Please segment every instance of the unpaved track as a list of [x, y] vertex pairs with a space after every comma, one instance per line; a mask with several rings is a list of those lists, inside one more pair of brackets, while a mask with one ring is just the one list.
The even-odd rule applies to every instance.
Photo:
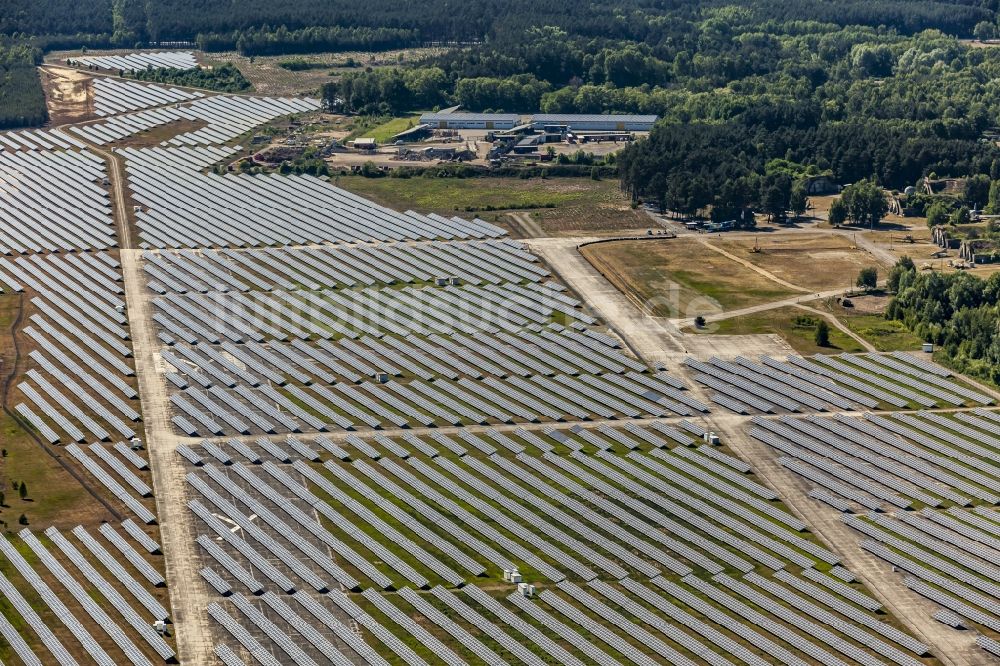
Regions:
[[545, 235], [541, 226], [533, 217], [530, 212], [515, 212], [508, 215], [519, 227], [522, 231], [525, 237], [530, 238], [541, 237]]
[[156, 371], [155, 360], [157, 342], [151, 308], [140, 263], [142, 250], [123, 249], [121, 259], [140, 397], [142, 403], [146, 445], [151, 469], [172, 611], [173, 627], [180, 662], [186, 666], [209, 666], [215, 663], [210, 629], [206, 609], [210, 600], [199, 574], [200, 565], [195, 543], [196, 534], [186, 505], [184, 469], [181, 459], [174, 451], [177, 441], [172, 430], [165, 379]]
[[807, 496], [811, 486], [804, 480], [781, 466], [767, 447], [747, 435], [744, 427], [724, 427], [723, 441], [742, 459], [752, 464], [755, 472], [780, 495], [785, 504], [834, 552], [842, 558], [842, 564], [856, 575], [886, 608], [914, 637], [928, 645], [941, 662], [950, 666], [976, 666], [996, 663], [975, 642], [974, 632], [956, 631], [932, 619], [932, 615], [939, 607], [916, 594], [903, 584], [904, 575], [858, 546], [863, 537], [842, 522], [839, 511], [824, 506]]
[[822, 317], [839, 330], [860, 344], [867, 352], [878, 352], [875, 346], [853, 331], [831, 313], [827, 312], [802, 304], [797, 304], [796, 307], [808, 312]]
[[687, 356], [709, 357], [713, 355], [728, 358], [740, 355], [785, 355], [793, 351], [778, 335], [758, 335], [736, 336], [683, 334], [676, 323], [668, 319], [651, 316], [610, 283], [578, 250], [578, 245], [593, 238], [560, 238], [530, 239], [524, 240], [534, 252], [543, 258], [564, 284], [571, 288], [602, 320], [611, 326], [633, 351], [649, 363], [663, 362], [675, 367], [681, 365]]
[[598, 316], [614, 328], [635, 353], [650, 361], [664, 361], [673, 360], [685, 353], [680, 332], [669, 323], [662, 324], [656, 319], [645, 315], [614, 286], [603, 277], [577, 250], [579, 243], [591, 239], [571, 238], [549, 238], [525, 241], [534, 252], [538, 253], [559, 276], [566, 285], [575, 291]]
[[[720, 411], [691, 419], [716, 432], [739, 457], [753, 465], [755, 470], [782, 498], [788, 507], [805, 522], [829, 549], [840, 556], [844, 565], [859, 577], [886, 608], [917, 638], [930, 646], [933, 653], [947, 666], [977, 666], [994, 663], [975, 643], [973, 632], [957, 632], [933, 620], [932, 615], [938, 607], [905, 587], [902, 575], [858, 546], [861, 537], [841, 521], [840, 513], [809, 498], [810, 485], [777, 463], [774, 453], [746, 433], [750, 418]], [[538, 239], [526, 241], [577, 294], [626, 340], [647, 364], [667, 359], [678, 361], [689, 352], [703, 359], [708, 348], [699, 348], [698, 342], [714, 340], [722, 357], [728, 350], [752, 356], [756, 351], [754, 339], [768, 336], [696, 336], [681, 333], [675, 321], [657, 319], [643, 312], [604, 278], [577, 250], [580, 239]], [[693, 394], [707, 403], [709, 392], [687, 376]], [[719, 338], [730, 338], [728, 345]]]
[[772, 273], [753, 263], [709, 242], [709, 240], [704, 238], [699, 238], [700, 243], [707, 249], [715, 252], [748, 269], [756, 273], [769, 280], [794, 291], [807, 292], [812, 291], [782, 279]]

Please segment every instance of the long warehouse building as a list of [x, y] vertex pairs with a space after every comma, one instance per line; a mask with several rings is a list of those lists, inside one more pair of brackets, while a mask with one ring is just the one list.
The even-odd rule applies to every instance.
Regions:
[[580, 131], [650, 131], [658, 117], [654, 115], [626, 115], [604, 114], [534, 114], [531, 119], [531, 125], [536, 129], [544, 129], [545, 127], [564, 126], [571, 130]]
[[459, 113], [427, 113], [420, 116], [420, 123], [428, 125], [433, 129], [475, 129], [498, 130], [508, 130], [520, 123], [520, 116], [516, 114]]

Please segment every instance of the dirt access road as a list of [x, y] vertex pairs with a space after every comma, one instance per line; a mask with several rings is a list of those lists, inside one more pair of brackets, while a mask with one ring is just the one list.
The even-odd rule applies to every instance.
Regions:
[[652, 316], [641, 309], [599, 273], [579, 252], [578, 246], [597, 239], [585, 237], [560, 238], [525, 239], [531, 249], [543, 258], [563, 282], [575, 292], [597, 315], [611, 326], [636, 354], [651, 364], [659, 362], [677, 367], [689, 356], [705, 358], [715, 355], [730, 358], [739, 355], [756, 355], [767, 354], [783, 356], [793, 351], [778, 335], [758, 335], [738, 336], [685, 334], [671, 319]]
[[201, 567], [195, 543], [196, 534], [187, 505], [185, 471], [181, 458], [175, 451], [177, 440], [172, 428], [166, 383], [156, 366], [157, 341], [146, 282], [141, 266], [141, 249], [122, 249], [121, 256], [136, 372], [143, 411], [145, 441], [151, 469], [172, 610], [173, 630], [176, 638], [179, 661], [187, 666], [208, 666], [215, 663], [212, 651], [214, 647], [206, 609], [210, 601], [199, 573]]
[[[845, 566], [857, 575], [892, 614], [916, 637], [930, 646], [934, 654], [949, 666], [977, 666], [993, 662], [975, 643], [971, 632], [956, 632], [933, 620], [932, 615], [937, 607], [907, 588], [898, 572], [859, 547], [860, 536], [841, 522], [840, 513], [809, 498], [810, 485], [777, 463], [772, 451], [746, 434], [749, 418], [721, 411], [714, 411], [698, 420], [704, 427], [713, 430], [781, 496], [793, 513], [809, 525], [827, 547], [840, 556]], [[767, 353], [781, 356], [793, 351], [776, 336], [698, 336], [681, 333], [677, 321], [654, 317], [643, 311], [605, 279], [580, 253], [577, 246], [588, 238], [570, 239], [530, 239], [526, 241], [532, 250], [544, 258], [563, 281], [617, 332], [644, 361], [651, 364], [664, 361], [679, 363], [689, 354], [702, 359], [712, 355], [727, 356]], [[682, 364], [679, 369], [696, 396], [707, 403], [708, 391], [692, 380]], [[786, 305], [783, 301], [754, 307], [756, 312]]]

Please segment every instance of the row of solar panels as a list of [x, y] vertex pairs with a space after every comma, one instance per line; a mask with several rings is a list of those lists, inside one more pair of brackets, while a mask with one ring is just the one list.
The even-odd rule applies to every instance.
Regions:
[[[997, 462], [973, 457], [959, 450], [963, 447], [939, 443], [938, 451], [922, 449], [918, 442], [933, 440], [903, 423], [910, 423], [950, 442], [967, 442], [981, 453], [990, 452], [975, 442], [977, 434], [969, 431], [961, 437], [950, 428], [964, 428], [958, 420], [941, 418], [943, 428], [905, 414], [889, 418], [873, 416], [864, 421], [843, 417], [835, 419], [812, 417], [805, 419], [784, 418], [779, 421], [755, 419], [756, 428], [750, 434], [799, 462], [794, 466], [801, 471], [807, 465], [823, 471], [812, 471], [813, 480], [831, 490], [849, 490], [851, 496], [846, 498], [872, 509], [882, 509], [881, 502], [887, 502], [899, 508], [909, 508], [913, 501], [932, 507], [942, 507], [946, 502], [967, 507], [980, 500], [993, 504], [1000, 502], [1000, 479], [996, 478]], [[992, 439], [989, 435], [979, 433], [977, 438]], [[949, 457], [948, 452], [960, 456], [960, 460]]]
[[202, 129], [179, 135], [169, 141], [173, 145], [224, 144], [259, 125], [284, 115], [318, 109], [318, 102], [310, 99], [218, 96], [196, 99], [192, 102], [166, 107], [142, 110], [110, 117], [100, 122], [70, 127], [69, 131], [96, 145], [103, 145], [136, 135], [167, 123], [183, 120], [208, 123]]
[[221, 251], [144, 253], [145, 269], [150, 276], [180, 292], [208, 292], [293, 290], [298, 285], [313, 291], [323, 288], [387, 285], [420, 281], [448, 284], [455, 279], [474, 285], [525, 281], [536, 283], [549, 276], [549, 272], [537, 264], [538, 259], [511, 241], [487, 241], [467, 243], [449, 242], [410, 244], [363, 245], [358, 247], [251, 251]]
[[[699, 548], [712, 538], [725, 545], [713, 548], [725, 559], [751, 571], [753, 567], [727, 549], [742, 550], [745, 555], [777, 570], [784, 566], [782, 557], [807, 567], [817, 560], [835, 564], [837, 558], [794, 533], [805, 526], [784, 512], [768, 506], [766, 501], [716, 476], [712, 460], [701, 455], [696, 459], [705, 466], [674, 456], [649, 457], [630, 453], [630, 461], [601, 453], [596, 458], [574, 453], [569, 460], [546, 454], [544, 460], [569, 466], [590, 483], [591, 471], [621, 484], [626, 479], [618, 469], [647, 484], [635, 484], [635, 493], [628, 501], [637, 503], [634, 496], [656, 501], [698, 529], [698, 534], [669, 521], [683, 538], [691, 538]], [[417, 472], [429, 479], [436, 491], [422, 483], [409, 485], [440, 504], [438, 492], [443, 492], [472, 507], [533, 547], [529, 549], [512, 542], [465, 512], [463, 519], [471, 528], [512, 549], [516, 557], [528, 557], [543, 566], [553, 580], [563, 579], [558, 570], [541, 562], [530, 550], [539, 549], [563, 566], [588, 579], [596, 576], [591, 564], [618, 578], [628, 575], [626, 570], [572, 535], [572, 531], [586, 538], [587, 543], [599, 543], [620, 558], [634, 540], [619, 529], [610, 532], [615, 538], [604, 538], [610, 521], [597, 517], [593, 510], [580, 513], [577, 503], [539, 478], [529, 485], [533, 488], [547, 487], [546, 496], [577, 512], [571, 515], [543, 500], [530, 502], [539, 512], [520, 506], [516, 517], [498, 509], [520, 496], [533, 474], [522, 469], [510, 479], [505, 476], [512, 472], [494, 450], [488, 464], [467, 455], [459, 466], [448, 458], [437, 456], [430, 460], [444, 472], [409, 454], [404, 460]], [[355, 461], [352, 466], [377, 484], [372, 488], [331, 460], [325, 468], [358, 494], [379, 505], [386, 490], [411, 507], [413, 497], [382, 478], [363, 462]], [[323, 492], [348, 508], [355, 516], [387, 535], [385, 524], [299, 460], [293, 466]], [[344, 515], [336, 514], [313, 494], [300, 488], [270, 462], [262, 468], [280, 481], [283, 485], [340, 526], [352, 524]], [[698, 480], [714, 486], [695, 484], [695, 496], [683, 490], [660, 490], [666, 497], [649, 490], [667, 479], [677, 481], [680, 474], [694, 471], [701, 471]], [[252, 490], [265, 484], [248, 468], [230, 461], [230, 466]], [[692, 571], [653, 545], [647, 543], [645, 551], [659, 554], [654, 560], [666, 562], [679, 574]], [[499, 555], [492, 546], [477, 549], [497, 566], [509, 566], [512, 557]], [[234, 491], [216, 469], [205, 465], [211, 479], [220, 485], [229, 497], [246, 491]], [[409, 483], [412, 478], [390, 459], [379, 457], [378, 464]], [[429, 560], [396, 532], [389, 537], [424, 563]], [[694, 550], [676, 546], [673, 539], [664, 539], [670, 548], [688, 558]], [[400, 572], [413, 584], [422, 585], [426, 578], [412, 578], [413, 571], [403, 567]], [[430, 531], [441, 517], [435, 512], [424, 513]], [[437, 564], [429, 568], [440, 576], [443, 570], [452, 578], [456, 572]], [[560, 547], [520, 525], [535, 525], [539, 532], [559, 543]], [[696, 563], [712, 562], [712, 558], [694, 554]], [[477, 497], [464, 488], [473, 488], [495, 504]], [[475, 573], [475, 568], [458, 558], [452, 560]], [[643, 565], [644, 574], [654, 575], [657, 569]], [[479, 539], [467, 540], [464, 529], [462, 543], [480, 544]], [[435, 543], [426, 533], [417, 533], [423, 541]], [[619, 537], [627, 546], [609, 547]], [[720, 525], [741, 535], [733, 539]], [[469, 469], [486, 477], [492, 483], [485, 483]], [[188, 481], [201, 484], [196, 473]], [[780, 555], [776, 557], [762, 550], [760, 546]], [[520, 452], [518, 460], [532, 460]], [[198, 489], [211, 499], [202, 484]], [[384, 505], [379, 510], [392, 514]], [[594, 522], [592, 527], [580, 521]], [[712, 568], [723, 571], [716, 563]], [[638, 560], [625, 556], [632, 563]]]
[[[136, 402], [138, 393], [126, 379], [134, 373], [127, 360], [131, 353], [119, 263], [107, 253], [21, 256], [13, 260], [0, 259], [0, 279], [16, 291], [31, 290], [37, 295], [30, 300], [31, 312], [23, 323], [21, 333], [37, 347], [26, 354], [32, 363], [16, 385], [25, 402], [14, 405], [16, 412], [50, 444], [61, 442], [82, 442], [89, 438], [107, 441], [114, 436], [129, 439], [135, 436], [134, 424], [141, 419]], [[144, 509], [140, 516], [145, 521], [151, 521], [151, 514]], [[134, 466], [136, 455], [125, 459]]]
[[68, 59], [69, 64], [90, 68], [131, 72], [150, 69], [170, 68], [186, 70], [197, 67], [197, 61], [193, 52], [173, 51], [161, 52], [140, 52], [124, 54], [81, 56], [74, 56]]
[[[788, 650], [749, 627], [754, 626], [827, 663], [837, 663], [829, 650], [869, 663], [884, 663], [874, 655], [881, 655], [894, 663], [911, 665], [917, 662], [899, 647], [921, 656], [927, 651], [925, 646], [865, 611], [875, 603], [870, 598], [817, 571], [809, 569], [805, 580], [779, 569], [773, 576], [798, 592], [779, 588], [769, 579], [749, 572], [747, 583], [761, 586], [765, 593], [780, 594], [795, 610], [776, 606], [766, 614], [756, 612], [721, 591], [724, 587], [755, 604], [762, 601], [752, 589], [727, 576], [717, 577], [718, 588], [689, 575], [684, 582], [698, 591], [697, 595], [656, 575], [651, 581], [671, 594], [666, 598], [652, 593], [651, 589], [626, 577], [620, 585], [638, 597], [630, 601], [620, 590], [593, 577], [591, 587], [617, 606], [636, 617], [639, 623], [628, 620], [604, 601], [565, 581], [557, 584], [561, 593], [585, 606], [601, 620], [597, 621], [576, 610], [576, 605], [547, 591], [542, 594], [541, 600], [591, 637], [580, 641], [574, 639], [584, 637], [553, 618], [536, 603], [515, 593], [508, 600], [513, 611], [505, 611], [500, 600], [482, 597], [484, 593], [473, 585], [467, 585], [461, 593], [448, 592], [435, 585], [430, 592], [455, 613], [450, 620], [421, 596], [404, 588], [392, 597], [403, 599], [413, 609], [403, 612], [397, 604], [373, 589], [366, 589], [363, 594], [366, 610], [339, 592], [327, 593], [325, 589], [315, 590], [329, 598], [380, 641], [389, 635], [379, 629], [397, 624], [445, 663], [465, 663], [459, 652], [467, 650], [478, 659], [491, 663], [503, 663], [512, 656], [525, 663], [534, 663], [532, 654], [541, 654], [552, 648], [553, 642], [530, 631], [523, 634], [531, 643], [521, 643], [476, 608], [483, 608], [506, 626], [516, 630], [528, 626], [517, 618], [519, 613], [538, 619], [545, 618], [541, 625], [546, 631], [554, 631], [586, 655], [633, 655], [625, 658], [634, 663], [653, 663], [648, 655], [684, 659], [673, 645], [679, 645], [714, 663], [729, 651], [748, 656], [735, 642], [710, 640], [722, 635], [718, 630], [677, 607], [678, 600], [683, 606], [693, 605], [702, 615], [745, 638], [772, 655], [788, 656]], [[492, 534], [490, 527], [477, 521], [463, 506], [470, 506], [477, 512], [481, 510], [479, 502], [470, 502], [469, 490], [456, 495], [453, 490], [457, 483], [440, 475], [425, 464], [411, 465], [412, 470], [430, 480], [425, 483], [388, 458], [380, 458], [381, 472], [359, 460], [353, 464], [368, 479], [383, 478], [382, 487], [362, 492], [363, 482], [341, 466], [338, 473], [329, 468], [338, 464], [330, 461], [326, 468], [344, 483], [351, 477], [350, 488], [366, 502], [375, 502], [375, 498], [392, 498], [421, 512], [421, 519], [455, 537], [466, 532], [464, 528], [456, 526], [461, 532], [452, 535], [453, 519], [438, 512], [443, 510], [483, 534]], [[255, 475], [240, 464], [229, 467], [241, 479], [236, 489], [213, 467], [212, 477], [221, 482], [221, 487], [242, 506], [244, 497], [260, 488], [282, 512], [298, 512], [304, 522], [309, 518], [292, 504], [281, 501], [288, 490], [321, 512], [331, 526], [349, 526], [352, 522], [336, 511], [320, 509], [327, 503], [269, 461], [263, 468], [266, 474], [279, 481], [285, 488], [271, 488], [264, 482], [268, 476]], [[299, 473], [310, 474], [319, 492], [336, 491], [335, 495], [326, 494], [357, 516], [365, 515], [354, 501], [299, 461], [295, 466]], [[312, 642], [292, 624], [282, 630], [286, 637], [274, 642], [278, 651], [292, 658], [287, 638], [300, 647]], [[432, 635], [418, 629], [419, 624], [411, 615], [414, 610], [456, 640], [447, 647]], [[548, 538], [559, 539], [561, 530], [533, 516], [525, 522], [539, 527], [538, 532]], [[461, 542], [471, 549], [500, 547], [511, 549], [510, 539], [498, 534], [499, 542], [484, 545], [475, 537]], [[403, 649], [405, 645], [390, 639], [383, 643], [406, 663], [422, 663]], [[510, 480], [539, 493], [538, 481], [507, 469]], [[642, 651], [631, 645], [611, 628], [616, 627], [627, 635], [641, 637]], [[788, 630], [781, 620], [806, 628], [808, 639]], [[829, 623], [856, 643], [846, 642], [820, 626]], [[740, 619], [727, 614], [703, 600], [707, 594]], [[225, 510], [232, 511], [234, 507], [207, 486]], [[569, 663], [577, 657], [557, 651], [550, 655]], [[574, 519], [592, 521], [588, 511], [575, 510]], [[399, 486], [384, 471], [417, 491], [417, 496]], [[467, 486], [481, 493], [487, 484], [467, 482]], [[279, 525], [272, 531], [276, 534], [296, 534]], [[239, 629], [232, 622], [227, 628], [238, 641]], [[455, 463], [448, 461], [444, 468], [454, 475]], [[562, 486], [577, 494], [573, 484], [562, 482]], [[484, 634], [491, 640], [489, 646], [477, 637]], [[661, 632], [670, 642], [653, 633], [647, 626]], [[522, 505], [517, 508], [517, 516], [526, 516]], [[297, 591], [292, 598], [305, 597], [307, 592]], [[703, 645], [694, 635], [710, 638]], [[501, 556], [500, 562], [503, 566], [512, 558]], [[509, 525], [501, 519], [497, 524], [507, 530]], [[275, 558], [285, 564], [273, 551], [266, 559]], [[648, 529], [640, 532], [645, 536], [658, 530]], [[677, 624], [666, 622], [664, 615], [676, 620]], [[396, 493], [386, 495], [387, 488], [396, 488]], [[692, 635], [681, 629], [683, 624], [692, 630]], [[448, 500], [450, 496], [461, 502], [460, 506]], [[271, 644], [265, 641], [259, 646], [266, 650]], [[345, 545], [341, 542], [338, 555], [342, 555]], [[835, 616], [834, 612], [844, 614], [848, 620]], [[562, 492], [552, 488], [555, 499]], [[274, 631], [263, 632], [271, 640]], [[255, 511], [258, 506], [247, 504], [248, 509]], [[301, 539], [300, 535], [291, 537], [289, 542]], [[247, 617], [260, 630], [261, 624]], [[267, 589], [265, 580], [257, 589]], [[465, 594], [469, 601], [458, 601]], [[380, 621], [373, 614], [386, 618]], [[602, 660], [598, 663], [617, 663]], [[865, 605], [855, 606], [859, 600]]]
[[46, 130], [36, 129], [34, 130], [23, 130], [19, 132], [0, 132], [0, 151], [10, 151], [27, 150], [31, 151], [44, 150], [50, 150], [78, 148], [83, 149], [87, 146], [58, 129]]
[[[996, 563], [997, 550], [985, 544], [995, 535], [982, 531], [983, 541], [970, 540], [962, 544], [975, 543], [979, 554], [972, 554], [972, 548], [960, 549], [955, 544], [957, 533], [952, 532], [949, 541], [894, 518], [873, 513], [866, 516], [845, 516], [845, 523], [867, 537], [860, 546], [909, 576], [906, 583], [912, 590], [976, 624], [993, 631], [1000, 631], [1000, 577]], [[996, 521], [986, 519], [987, 526], [994, 529], [1000, 526]], [[963, 531], [968, 533], [974, 526], [963, 521]], [[983, 514], [970, 514], [981, 519]], [[988, 553], [990, 557], [983, 559], [983, 553]]]
[[[432, 214], [402, 213], [390, 210], [334, 186], [322, 179], [306, 175], [281, 176], [274, 174], [263, 176], [240, 174], [215, 175], [197, 172], [203, 164], [202, 149], [129, 149], [119, 151], [126, 158], [129, 183], [135, 201], [143, 207], [138, 216], [142, 238], [154, 247], [190, 247], [284, 245], [328, 242], [393, 241], [431, 239], [497, 238], [506, 234], [504, 230], [481, 220], [469, 221]], [[178, 162], [191, 164], [190, 169], [179, 167]]]
[[[289, 380], [308, 385], [316, 382], [332, 384], [338, 381], [357, 382], [383, 374], [388, 378], [457, 379], [461, 376], [479, 380], [486, 376], [502, 378], [509, 377], [554, 376], [558, 374], [579, 375], [583, 373], [621, 375], [642, 382], [638, 374], [649, 370], [643, 364], [581, 333], [560, 327], [559, 335], [552, 329], [482, 339], [485, 344], [477, 345], [459, 336], [426, 338], [410, 335], [403, 338], [387, 335], [378, 339], [368, 336], [331, 342], [321, 340], [313, 344], [297, 339], [288, 344], [275, 340], [262, 344], [257, 340], [233, 336], [240, 345], [225, 341], [218, 346], [205, 344], [191, 346], [174, 341], [160, 353], [163, 359], [205, 389], [216, 383], [231, 389], [240, 382], [257, 387], [264, 379], [283, 387]], [[676, 390], [666, 394], [673, 396], [685, 386], [676, 379], [667, 379], [667, 383]], [[181, 313], [170, 307], [171, 313], [189, 320], [197, 313]], [[617, 384], [621, 379], [607, 378]], [[649, 388], [660, 389], [654, 382]]]
[[203, 97], [203, 93], [186, 91], [175, 88], [165, 88], [155, 85], [146, 85], [121, 79], [95, 78], [91, 83], [94, 95], [94, 111], [99, 116], [105, 116], [195, 99]]
[[105, 168], [102, 160], [88, 151], [72, 151], [50, 152], [0, 152], [0, 254], [69, 250], [104, 249], [117, 246], [108, 192], [101, 183], [105, 181]]
[[208, 123], [207, 127], [178, 135], [165, 142], [172, 146], [190, 146], [202, 144], [218, 144], [227, 142], [256, 127], [277, 117], [289, 114], [320, 110], [321, 105], [319, 100], [307, 97], [280, 97], [213, 96], [197, 100], [186, 107], [200, 119]]
[[961, 406], [968, 402], [986, 405], [994, 403], [990, 397], [926, 370], [927, 364], [913, 365], [914, 357], [907, 355], [902, 357], [878, 354], [862, 355], [843, 354], [835, 358], [819, 355], [806, 359], [791, 355], [785, 363], [763, 356], [759, 364], [739, 356], [732, 363], [715, 357], [706, 363], [692, 358], [685, 360], [687, 366], [697, 373], [694, 379], [715, 391], [722, 400], [722, 406], [742, 414], [757, 412], [771, 414], [779, 410], [795, 412], [841, 409], [873, 408], [883, 403], [900, 409], [914, 403], [922, 407]]
[[218, 345], [223, 337], [234, 342], [266, 339], [284, 340], [289, 335], [302, 340], [317, 338], [328, 341], [339, 338], [338, 344], [346, 344], [344, 337], [355, 339], [363, 335], [381, 338], [386, 332], [396, 335], [449, 336], [461, 345], [475, 349], [484, 345], [510, 347], [512, 343], [501, 341], [525, 328], [537, 333], [557, 333], [563, 330], [562, 324], [552, 325], [553, 318], [561, 319], [573, 328], [582, 332], [598, 322], [584, 311], [576, 308], [559, 292], [547, 288], [535, 289], [509, 283], [492, 290], [468, 287], [376, 289], [312, 292], [308, 291], [189, 294], [182, 295], [166, 289], [163, 298], [153, 298], [159, 318], [169, 334], [192, 344], [200, 340]]
[[119, 477], [131, 490], [127, 488], [92, 458], [81, 448], [75, 444], [67, 445], [66, 450], [89, 474], [95, 478], [115, 497], [120, 501], [145, 524], [152, 524], [156, 522], [156, 515], [142, 503], [140, 498], [152, 496], [152, 489], [120, 460], [100, 445], [95, 443], [90, 447], [90, 451]]
[[203, 390], [190, 385], [169, 398], [188, 423], [182, 430], [189, 435], [210, 435], [340, 430], [366, 426], [371, 428], [527, 422], [546, 420], [638, 418], [660, 417], [673, 412], [686, 416], [707, 409], [701, 403], [650, 375], [631, 374], [642, 381], [617, 375], [534, 376], [529, 380], [511, 379], [478, 382], [464, 378], [455, 381], [440, 379], [430, 382], [415, 379], [405, 384], [365, 382], [355, 386], [342, 383], [304, 387], [290, 385], [281, 390], [262, 384], [255, 389], [239, 383], [232, 393], [216, 385]]
[[[175, 658], [175, 652], [153, 627], [149, 619], [166, 620], [169, 614], [144, 586], [110, 554], [106, 548], [81, 527], [74, 528], [73, 534], [93, 559], [86, 557], [77, 546], [52, 526], [45, 531], [47, 545], [26, 528], [17, 535], [28, 550], [23, 551], [0, 535], [0, 552], [34, 596], [40, 598], [43, 606], [33, 606], [24, 595], [26, 587], [15, 585], [16, 578], [0, 575], [0, 591], [21, 617], [21, 623], [36, 636], [55, 661], [40, 659], [31, 648], [26, 635], [20, 635], [8, 619], [0, 617], [0, 633], [25, 665], [57, 663], [61, 666], [75, 666], [78, 662], [71, 654], [79, 651], [74, 644], [71, 651], [63, 640], [75, 640], [86, 654], [97, 663], [112, 666], [128, 663], [134, 666], [150, 666], [154, 663], [168, 662]], [[135, 550], [109, 525], [103, 525], [101, 531], [119, 552]], [[32, 561], [69, 593], [67, 598], [58, 594], [35, 569]], [[120, 584], [143, 609], [140, 613], [118, 590]], [[96, 637], [94, 632], [98, 627], [118, 650], [106, 649], [107, 642]], [[56, 621], [68, 630], [67, 638], [61, 639], [54, 632]], [[121, 625], [108, 612], [121, 617], [125, 624]], [[135, 553], [138, 562], [147, 567], [148, 563]], [[32, 562], [26, 560], [25, 552], [31, 552]]]

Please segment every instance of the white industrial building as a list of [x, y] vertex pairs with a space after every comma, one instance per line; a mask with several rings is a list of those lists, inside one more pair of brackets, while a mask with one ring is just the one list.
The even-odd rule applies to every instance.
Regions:
[[432, 129], [449, 129], [460, 130], [464, 129], [505, 130], [511, 129], [520, 123], [520, 117], [516, 114], [457, 113], [427, 113], [420, 116], [420, 123], [429, 125]]
[[658, 117], [654, 115], [625, 115], [603, 114], [534, 114], [531, 119], [531, 124], [534, 129], [542, 129], [546, 127], [564, 126], [571, 130], [579, 132], [594, 131], [650, 131]]

